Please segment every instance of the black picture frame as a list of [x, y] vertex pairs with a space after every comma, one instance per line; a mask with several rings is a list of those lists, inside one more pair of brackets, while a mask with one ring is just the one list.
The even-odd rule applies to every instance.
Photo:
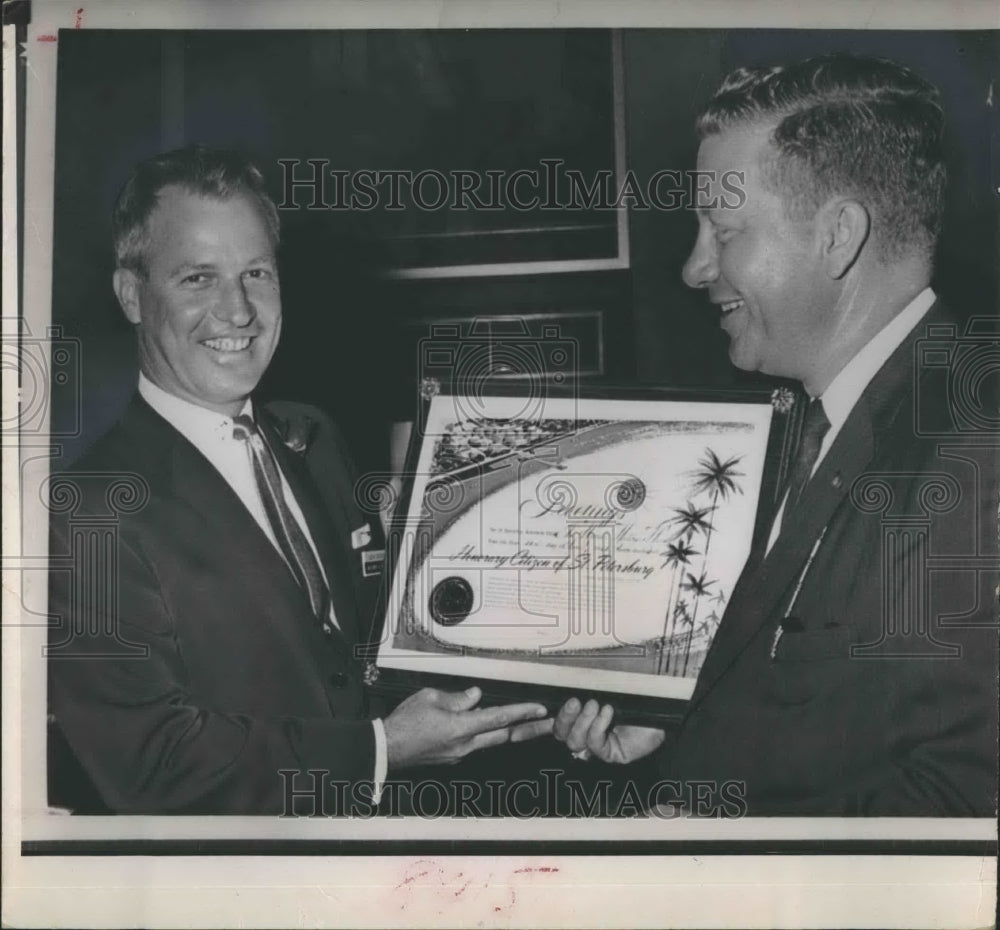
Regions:
[[[626, 689], [563, 684], [507, 679], [462, 671], [462, 661], [469, 650], [444, 650], [449, 653], [448, 670], [397, 667], [386, 663], [386, 648], [396, 609], [392, 592], [407, 581], [398, 577], [402, 563], [409, 574], [413, 557], [402, 542], [408, 530], [408, 517], [419, 477], [417, 469], [429, 437], [426, 430], [430, 408], [437, 398], [462, 401], [463, 395], [451, 384], [428, 379], [421, 385], [420, 413], [411, 434], [400, 493], [394, 502], [387, 535], [387, 556], [383, 595], [367, 651], [374, 668], [372, 687], [391, 703], [425, 686], [454, 691], [477, 684], [483, 691], [483, 705], [537, 700], [555, 713], [570, 696], [612, 704], [617, 722], [653, 725], [669, 729], [678, 725], [689, 700], [633, 693]], [[583, 402], [585, 409], [590, 401], [613, 401], [624, 404], [669, 401], [690, 406], [693, 413], [709, 404], [770, 406], [772, 412], [766, 438], [750, 543], [751, 551], [765, 541], [783, 493], [791, 457], [799, 435], [805, 404], [802, 394], [783, 387], [772, 390], [704, 390], [566, 385], [547, 381], [533, 386], [535, 395], [544, 395], [545, 400], [570, 399]], [[509, 398], [519, 402], [531, 402], [531, 394], [523, 384], [490, 383], [490, 398]], [[495, 465], [495, 459], [462, 470], [457, 480], [465, 480]]]
[[[545, 114], [545, 122], [530, 123], [531, 131], [505, 135], [502, 145], [462, 149], [466, 137], [451, 140], [449, 156], [459, 160], [454, 169], [486, 178], [504, 157], [511, 159], [512, 171], [522, 171], [521, 187], [507, 185], [500, 194], [484, 185], [475, 195], [488, 203], [488, 209], [414, 209], [390, 216], [384, 227], [395, 231], [382, 239], [388, 278], [410, 280], [452, 279], [626, 270], [630, 265], [627, 205], [620, 196], [626, 176], [624, 73], [621, 30], [615, 29], [478, 33], [470, 41], [485, 39], [496, 44], [469, 50], [470, 35], [449, 32], [435, 34], [403, 33], [400, 41], [416, 43], [416, 50], [399, 49], [390, 76], [376, 70], [368, 77], [372, 85], [412, 95], [411, 106], [422, 114], [424, 125], [474, 125], [473, 138], [493, 127], [503, 127], [517, 111], [522, 122], [531, 114]], [[466, 100], [466, 86], [488, 83], [501, 72], [510, 91], [511, 71], [492, 67], [493, 55], [509, 55], [519, 48], [528, 91], [499, 99]], [[391, 87], [399, 67], [416, 53], [418, 65], [408, 85]], [[546, 138], [545, 125], [552, 119], [567, 121], [557, 144]], [[417, 224], [401, 230], [400, 218]], [[532, 81], [529, 67], [542, 70]], [[526, 42], [536, 51], [525, 54]]]

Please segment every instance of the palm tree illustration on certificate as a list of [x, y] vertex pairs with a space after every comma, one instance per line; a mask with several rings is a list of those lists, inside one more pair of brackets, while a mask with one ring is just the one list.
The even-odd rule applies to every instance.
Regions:
[[[690, 499], [683, 508], [673, 508], [674, 514], [670, 521], [675, 528], [675, 542], [669, 544], [664, 554], [664, 564], [672, 567], [671, 597], [668, 602], [663, 634], [659, 649], [658, 674], [689, 675], [695, 677], [721, 619], [718, 609], [714, 609], [698, 624], [699, 609], [706, 600], [720, 609], [725, 604], [727, 596], [721, 588], [712, 592], [718, 582], [708, 577], [709, 554], [714, 528], [715, 517], [721, 502], [725, 503], [732, 495], [744, 493], [738, 479], [745, 475], [737, 469], [742, 457], [734, 455], [723, 460], [712, 448], [707, 448], [694, 473], [691, 489], [695, 497], [709, 495], [709, 504], [702, 506]], [[699, 552], [690, 545], [697, 535], [703, 539], [701, 571], [698, 575], [685, 569]], [[696, 662], [692, 662], [692, 646], [697, 635], [699, 647]]]

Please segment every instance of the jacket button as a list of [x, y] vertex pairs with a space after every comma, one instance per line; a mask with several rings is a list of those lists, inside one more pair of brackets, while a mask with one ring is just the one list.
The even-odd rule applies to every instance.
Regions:
[[349, 679], [347, 674], [343, 672], [334, 672], [329, 677], [330, 685], [335, 688], [342, 688], [348, 683]]

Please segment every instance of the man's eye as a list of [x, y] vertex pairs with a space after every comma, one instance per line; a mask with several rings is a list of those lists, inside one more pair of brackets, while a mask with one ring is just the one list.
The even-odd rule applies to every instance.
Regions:
[[270, 280], [273, 276], [271, 270], [264, 268], [255, 268], [257, 269], [252, 269], [246, 272], [247, 276], [254, 280]]
[[723, 243], [728, 242], [736, 233], [738, 231], [732, 228], [720, 227], [716, 227], [715, 232], [717, 240]]
[[194, 273], [184, 277], [182, 280], [182, 284], [201, 285], [207, 283], [209, 280], [209, 276], [205, 273]]

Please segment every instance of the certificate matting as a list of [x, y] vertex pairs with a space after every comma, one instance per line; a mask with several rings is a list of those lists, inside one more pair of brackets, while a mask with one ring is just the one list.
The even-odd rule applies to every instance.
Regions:
[[587, 397], [504, 394], [471, 397], [452, 390], [431, 397], [412, 440], [407, 504], [399, 510], [392, 535], [393, 577], [377, 659], [382, 687], [410, 689], [426, 677], [456, 676], [480, 683], [489, 697], [545, 700], [552, 705], [572, 694], [597, 694], [629, 719], [676, 718], [691, 695], [696, 677], [756, 536], [770, 525], [778, 477], [799, 410], [776, 410], [764, 391], [738, 395], [619, 392]]

